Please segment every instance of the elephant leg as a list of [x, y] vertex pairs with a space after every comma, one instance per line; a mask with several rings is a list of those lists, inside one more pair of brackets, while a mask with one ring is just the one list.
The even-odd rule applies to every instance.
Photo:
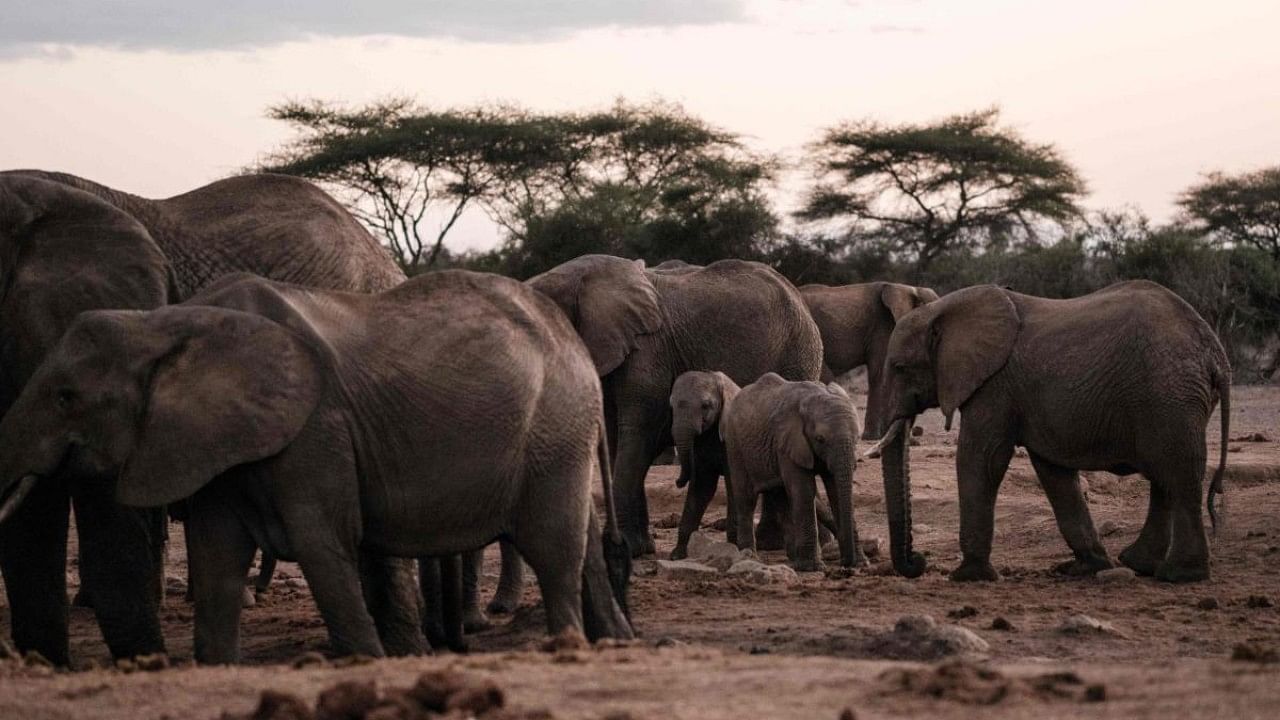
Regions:
[[952, 581], [994, 581], [1000, 578], [990, 561], [994, 524], [995, 504], [998, 490], [1013, 454], [1014, 446], [1007, 433], [995, 431], [979, 422], [968, 422], [962, 424], [957, 455], [957, 480], [960, 510], [960, 544], [963, 558], [961, 565], [949, 574]]
[[1146, 519], [1137, 539], [1120, 553], [1119, 558], [1122, 563], [1140, 575], [1149, 576], [1155, 575], [1157, 568], [1164, 560], [1170, 547], [1172, 536], [1172, 509], [1169, 496], [1169, 487], [1162, 476], [1148, 477], [1150, 487], [1149, 504]]
[[715, 495], [719, 479], [718, 473], [714, 467], [708, 468], [698, 467], [687, 492], [678, 529], [677, 543], [670, 556], [673, 561], [687, 558], [687, 546], [690, 536], [699, 528], [707, 507]]
[[479, 606], [479, 581], [483, 566], [485, 549], [484, 547], [463, 554], [462, 565], [462, 608], [464, 633], [474, 633], [489, 629], [492, 625], [485, 613]]
[[[383, 657], [385, 652], [379, 638], [377, 625], [365, 603], [365, 598], [361, 590], [361, 565], [358, 550], [354, 547], [344, 548], [338, 538], [318, 539], [306, 542], [296, 542], [298, 562], [327, 628], [332, 652], [339, 656], [360, 654], [372, 657]], [[314, 527], [303, 531], [300, 525], [289, 528], [291, 538], [315, 535]], [[385, 564], [373, 563], [375, 567], [387, 568]]]
[[254, 589], [256, 594], [264, 594], [268, 589], [276, 568], [277, 560], [274, 554], [264, 548], [261, 551], [261, 560], [258, 573], [254, 580]]
[[[839, 524], [832, 510], [837, 505], [832, 496], [828, 495], [828, 501], [824, 502], [819, 498], [815, 500], [817, 519], [818, 543], [823, 560], [835, 560], [840, 559], [840, 551], [837, 539], [839, 531]], [[832, 490], [831, 485], [827, 484], [827, 489]], [[827, 483], [825, 478], [823, 483]]]
[[659, 449], [647, 429], [642, 424], [624, 425], [619, 428], [618, 451], [614, 467], [616, 509], [620, 528], [634, 557], [655, 553], [656, 548], [650, 526], [644, 483], [648, 471]]
[[788, 559], [792, 567], [799, 572], [817, 571], [822, 569], [822, 562], [819, 556], [818, 536], [815, 510], [816, 492], [816, 484], [812, 474], [797, 468], [783, 467], [782, 474], [790, 509], [790, 536]]
[[726, 541], [731, 544], [737, 545], [737, 532], [735, 494], [735, 487], [730, 473], [727, 469], [724, 473], [724, 482], [726, 494]]
[[510, 614], [518, 608], [523, 595], [524, 579], [524, 562], [520, 555], [510, 541], [503, 539], [499, 541], [501, 564], [499, 583], [493, 599], [488, 606], [488, 612], [496, 614]]
[[421, 557], [419, 561], [419, 582], [423, 601], [422, 610], [422, 629], [431, 649], [440, 650], [447, 647], [446, 634], [443, 615], [444, 597], [441, 563], [438, 557]]
[[163, 508], [130, 508], [117, 504], [111, 496], [111, 485], [82, 487], [72, 495], [80, 551], [83, 561], [80, 570], [82, 581], [89, 588], [94, 612], [105, 641], [114, 659], [166, 652], [158, 615], [157, 587], [163, 575], [160, 551], [167, 515]]
[[1058, 565], [1054, 569], [1056, 573], [1075, 576], [1091, 575], [1114, 566], [1103, 545], [1093, 522], [1077, 470], [1056, 465], [1030, 452], [1031, 461], [1052, 508], [1059, 530], [1074, 555], [1074, 559]]
[[462, 608], [463, 600], [463, 557], [460, 553], [439, 557], [441, 584], [441, 617], [443, 624], [445, 645], [452, 651], [458, 653], [467, 653], [467, 645], [463, 637], [464, 632]]
[[553, 518], [548, 517], [545, 523], [525, 523], [512, 534], [516, 547], [533, 569], [542, 594], [549, 634], [554, 636], [568, 629], [584, 632], [582, 609], [582, 580], [584, 555], [591, 541], [584, 542], [585, 528], [569, 528], [565, 522], [557, 528]]
[[240, 619], [246, 575], [257, 547], [251, 535], [239, 521], [232, 509], [207, 488], [191, 503], [191, 513], [185, 524], [188, 543], [189, 582], [195, 601], [194, 648], [196, 662], [204, 664], [234, 664], [240, 661]]
[[417, 587], [413, 574], [413, 561], [360, 552], [359, 566], [365, 606], [373, 619], [382, 648], [391, 656], [421, 655], [427, 651], [427, 643], [422, 630]]
[[1210, 560], [1208, 544], [1204, 529], [1201, 505], [1204, 496], [1202, 488], [1205, 463], [1205, 455], [1202, 451], [1197, 457], [1193, 457], [1158, 475], [1167, 487], [1170, 507], [1171, 539], [1167, 557], [1156, 568], [1155, 577], [1160, 580], [1172, 582], [1189, 582], [1207, 580], [1210, 576]]
[[788, 507], [785, 503], [785, 495], [769, 493], [764, 493], [761, 502], [760, 520], [755, 530], [756, 542], [758, 548], [762, 551], [768, 551], [786, 548], [786, 525], [789, 512]]
[[34, 486], [23, 505], [0, 527], [0, 564], [9, 605], [12, 639], [19, 653], [37, 652], [57, 666], [69, 666], [68, 614], [66, 576], [69, 497], [65, 482], [50, 480]]

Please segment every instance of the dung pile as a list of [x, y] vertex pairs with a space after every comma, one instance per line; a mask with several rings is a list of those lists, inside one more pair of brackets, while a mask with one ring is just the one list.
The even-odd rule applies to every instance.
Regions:
[[910, 695], [974, 705], [994, 705], [1019, 694], [1042, 700], [1058, 699], [1095, 702], [1105, 700], [1105, 685], [1089, 685], [1073, 672], [1050, 673], [1026, 677], [1009, 677], [997, 670], [960, 659], [952, 659], [927, 668], [918, 669], [896, 668], [884, 672], [880, 677], [885, 695]]
[[319, 693], [313, 709], [296, 695], [272, 690], [262, 691], [257, 709], [247, 714], [222, 713], [222, 720], [432, 720], [439, 718], [477, 718], [481, 720], [537, 720], [553, 718], [549, 711], [541, 710], [526, 711], [506, 708], [505, 692], [489, 679], [470, 677], [452, 670], [424, 672], [410, 688], [393, 688], [380, 693], [374, 681], [342, 681]]

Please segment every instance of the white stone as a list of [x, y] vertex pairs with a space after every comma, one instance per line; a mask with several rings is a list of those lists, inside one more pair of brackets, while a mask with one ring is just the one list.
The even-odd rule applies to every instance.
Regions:
[[656, 576], [680, 580], [707, 579], [713, 578], [719, 574], [716, 569], [705, 564], [689, 560], [660, 560], [655, 561], [658, 568]]
[[1072, 635], [1122, 635], [1115, 626], [1108, 622], [1099, 620], [1084, 614], [1076, 614], [1066, 618], [1057, 628], [1060, 633]]
[[1132, 569], [1125, 567], [1116, 567], [1097, 572], [1095, 576], [1099, 581], [1110, 584], [1128, 582], [1132, 581], [1136, 578], [1136, 574]]
[[791, 568], [785, 565], [767, 565], [756, 560], [744, 559], [735, 563], [726, 571], [727, 575], [746, 580], [754, 584], [771, 584], [776, 583], [788, 585], [798, 581], [798, 574]]

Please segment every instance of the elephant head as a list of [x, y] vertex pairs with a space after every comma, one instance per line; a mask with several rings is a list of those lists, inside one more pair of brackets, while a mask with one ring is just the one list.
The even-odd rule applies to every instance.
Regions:
[[637, 336], [657, 332], [662, 326], [663, 318], [656, 289], [646, 274], [644, 262], [605, 255], [584, 255], [530, 279], [527, 283], [551, 298], [566, 314], [589, 350], [599, 375], [603, 377], [616, 369], [637, 346]]
[[877, 447], [882, 449], [886, 503], [889, 518], [891, 554], [897, 572], [911, 578], [924, 571], [924, 558], [912, 552], [910, 511], [909, 436], [915, 417], [928, 408], [941, 407], [949, 430], [954, 413], [1007, 362], [1020, 329], [1019, 314], [1005, 291], [995, 286], [977, 286], [958, 291], [904, 315], [891, 336], [885, 370], [888, 384], [889, 428]]
[[714, 428], [718, 436], [722, 435], [721, 429], [726, 409], [740, 388], [723, 372], [690, 371], [679, 376], [674, 383], [670, 397], [672, 412], [672, 436], [676, 446], [681, 466], [677, 487], [683, 487], [694, 478], [696, 464], [695, 439]]
[[834, 488], [836, 497], [828, 497], [837, 516], [837, 537], [843, 565], [850, 566], [857, 564], [860, 557], [853, 511], [852, 487], [856, 461], [856, 445], [859, 429], [854, 406], [846, 391], [836, 383], [830, 383], [807, 393], [798, 403], [779, 405], [769, 423], [775, 430], [781, 454], [800, 468], [811, 469], [828, 480], [828, 496]]
[[162, 253], [145, 228], [129, 215], [89, 193], [62, 184], [19, 174], [0, 174], [0, 403], [0, 408], [10, 403], [79, 313], [91, 309], [149, 309], [175, 300], [171, 271]]
[[[863, 439], [877, 439], [883, 436], [888, 427], [888, 396], [889, 384], [886, 380], [886, 354], [884, 350], [877, 352], [873, 349], [867, 363], [869, 376], [873, 374], [879, 375], [875, 382], [868, 381], [868, 395]], [[916, 308], [937, 300], [938, 294], [929, 288], [890, 283], [883, 283], [879, 293], [879, 303], [891, 320], [890, 328], [894, 328], [903, 317]], [[882, 343], [876, 347], [884, 348]]]
[[159, 506], [190, 496], [217, 475], [235, 466], [277, 455], [298, 434], [316, 406], [323, 384], [317, 357], [297, 336], [265, 318], [231, 310], [173, 305], [154, 311], [97, 311], [82, 313], [40, 366], [0, 425], [0, 523], [12, 512], [35, 483], [68, 467], [83, 468], [94, 477], [117, 476], [116, 499], [129, 506]]

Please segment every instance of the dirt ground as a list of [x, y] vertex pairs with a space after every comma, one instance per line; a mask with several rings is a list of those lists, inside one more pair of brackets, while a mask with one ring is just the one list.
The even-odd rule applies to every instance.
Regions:
[[[72, 610], [73, 655], [80, 667], [70, 674], [10, 665], [0, 673], [0, 718], [216, 718], [224, 711], [252, 711], [262, 688], [284, 689], [308, 699], [341, 679], [375, 679], [381, 688], [410, 685], [423, 670], [451, 667], [498, 682], [516, 708], [547, 708], [557, 718], [836, 718], [848, 707], [858, 718], [918, 716], [961, 718], [981, 711], [995, 717], [1275, 717], [1280, 699], [1280, 663], [1231, 659], [1243, 643], [1256, 655], [1280, 651], [1280, 425], [1280, 388], [1236, 387], [1234, 394], [1232, 438], [1263, 432], [1265, 441], [1230, 441], [1225, 524], [1213, 541], [1213, 581], [1177, 586], [1141, 579], [1114, 582], [1056, 577], [1048, 569], [1069, 555], [1025, 456], [1017, 456], [1000, 493], [993, 561], [1005, 579], [991, 584], [952, 584], [944, 574], [958, 562], [954, 458], [956, 432], [944, 433], [936, 411], [921, 419], [925, 432], [913, 453], [915, 546], [929, 557], [930, 571], [916, 581], [867, 572], [851, 577], [819, 573], [802, 574], [796, 584], [755, 585], [721, 576], [711, 580], [683, 581], [652, 576], [653, 562], [640, 561], [632, 592], [633, 615], [642, 638], [631, 646], [548, 653], [539, 651], [544, 631], [536, 587], [530, 587], [516, 616], [471, 639], [472, 654], [386, 660], [342, 667], [291, 668], [291, 661], [307, 651], [325, 651], [325, 632], [296, 566], [285, 563], [266, 597], [243, 614], [244, 667], [195, 669], [190, 663], [192, 610], [182, 599], [185, 572], [180, 531], [169, 562], [170, 592], [162, 616], [175, 668], [145, 674], [103, 669], [107, 656], [90, 611]], [[875, 640], [903, 616], [918, 614], [966, 627], [991, 644], [980, 665], [946, 666], [891, 658]], [[1090, 506], [1112, 556], [1135, 538], [1145, 516], [1148, 488], [1140, 478], [1088, 473]], [[879, 463], [859, 465], [855, 508], [862, 538], [887, 538]], [[656, 467], [648, 478], [651, 515], [659, 526], [682, 506], [673, 467]], [[1113, 625], [1113, 632], [1068, 636], [1057, 629], [1065, 618], [1082, 613]], [[674, 544], [675, 529], [656, 529], [662, 558]], [[496, 553], [491, 551], [486, 570], [486, 595], [496, 582]], [[707, 513], [708, 524], [725, 515], [722, 495]], [[1210, 457], [1216, 458], [1219, 439], [1216, 417], [1210, 427]], [[782, 553], [764, 553], [765, 562], [782, 562]], [[0, 606], [0, 622], [8, 626], [7, 608]]]

